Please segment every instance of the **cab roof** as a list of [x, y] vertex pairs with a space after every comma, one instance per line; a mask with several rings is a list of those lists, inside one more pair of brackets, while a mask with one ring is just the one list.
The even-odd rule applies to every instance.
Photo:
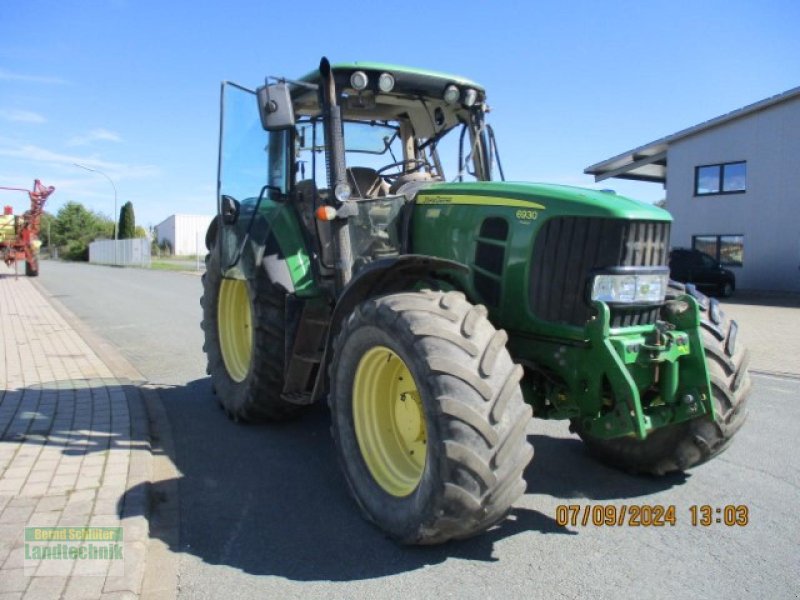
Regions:
[[[435, 71], [385, 63], [373, 62], [334, 63], [331, 68], [335, 76], [345, 74], [349, 80], [349, 75], [356, 70], [380, 73], [387, 72], [393, 75], [399, 83], [401, 80], [410, 84], [415, 81], [423, 85], [435, 83], [438, 89], [443, 90], [447, 85], [452, 84], [459, 86], [472, 88], [485, 94], [485, 88], [476, 82], [461, 76]], [[320, 70], [313, 70], [301, 79], [310, 83], [320, 83]]]
[[[462, 122], [466, 122], [469, 109], [461, 102], [449, 104], [443, 100], [446, 87], [455, 85], [462, 96], [469, 88], [477, 92], [474, 105], [481, 106], [486, 100], [484, 87], [464, 77], [428, 70], [375, 62], [334, 63], [331, 68], [337, 90], [342, 96], [341, 104], [344, 118], [360, 120], [395, 120], [405, 117], [411, 122], [417, 137], [429, 138]], [[295, 86], [291, 93], [296, 114], [307, 116], [318, 115], [320, 110], [318, 93], [303, 86]], [[377, 84], [379, 76], [383, 73], [389, 73], [395, 78], [395, 85], [389, 93], [379, 91]], [[351, 83], [351, 75], [357, 71], [364, 71], [369, 81], [367, 88], [360, 91], [354, 89]], [[317, 85], [321, 84], [320, 70], [314, 70], [303, 77], [301, 81]], [[438, 110], [442, 118], [435, 124], [434, 113]]]

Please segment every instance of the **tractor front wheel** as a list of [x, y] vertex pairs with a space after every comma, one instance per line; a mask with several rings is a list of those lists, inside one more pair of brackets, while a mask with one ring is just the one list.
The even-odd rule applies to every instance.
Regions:
[[[701, 306], [701, 326], [703, 345], [708, 366], [717, 421], [706, 416], [664, 427], [653, 432], [644, 440], [628, 437], [609, 439], [601, 439], [577, 429], [589, 452], [603, 462], [630, 472], [657, 475], [684, 470], [711, 460], [726, 449], [746, 419], [746, 403], [751, 384], [747, 368], [748, 353], [743, 343], [737, 337], [738, 327], [723, 314], [716, 300], [707, 298], [690, 287], [690, 292], [698, 298]], [[686, 292], [686, 286], [671, 282], [664, 311], [677, 311], [688, 310], [688, 304], [676, 298]]]
[[523, 369], [513, 363], [505, 345], [508, 336], [491, 325], [482, 306], [471, 305], [461, 293], [425, 291], [390, 295], [365, 301], [348, 318], [337, 336], [330, 371], [330, 402], [334, 440], [350, 490], [368, 519], [403, 544], [433, 544], [474, 535], [503, 519], [513, 503], [526, 490], [522, 473], [534, 453], [525, 436], [532, 410], [523, 400], [519, 385]]

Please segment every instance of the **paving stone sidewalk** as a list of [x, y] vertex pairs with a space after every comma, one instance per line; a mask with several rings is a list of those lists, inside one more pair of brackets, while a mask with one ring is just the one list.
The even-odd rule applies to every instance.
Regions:
[[798, 354], [800, 335], [800, 294], [784, 293], [762, 293], [742, 291], [736, 292], [732, 298], [722, 300], [722, 306], [727, 315], [736, 320], [740, 328], [741, 338], [750, 351], [750, 371], [795, 377], [800, 377], [800, 361]]
[[[139, 389], [140, 382], [123, 377], [108, 358], [100, 357], [37, 289], [31, 279], [0, 273], [0, 598], [137, 598], [142, 588], [148, 539], [147, 486], [152, 469], [147, 413]], [[90, 556], [92, 540], [51, 545], [53, 558], [40, 558], [38, 545], [25, 537], [25, 527], [57, 527], [79, 532], [96, 527], [122, 527], [122, 554], [103, 559], [103, 544], [94, 544], [101, 552]], [[65, 549], [84, 546], [89, 560], [75, 559]]]

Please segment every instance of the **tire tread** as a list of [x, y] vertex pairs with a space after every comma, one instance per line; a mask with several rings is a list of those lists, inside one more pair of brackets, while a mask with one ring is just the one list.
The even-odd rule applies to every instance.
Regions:
[[397, 293], [364, 301], [345, 321], [334, 342], [334, 357], [329, 368], [332, 383], [329, 401], [334, 423], [333, 433], [351, 492], [369, 520], [383, 527], [366, 500], [358, 497], [366, 482], [352, 480], [356, 470], [346, 463], [337, 418], [336, 378], [341, 371], [339, 359], [349, 336], [362, 326], [372, 326], [390, 332], [417, 356], [423, 356], [436, 392], [435, 403], [441, 439], [441, 455], [428, 443], [429, 460], [439, 461], [443, 478], [435, 500], [408, 530], [400, 533], [387, 530], [388, 534], [404, 543], [431, 544], [473, 536], [502, 519], [526, 487], [522, 474], [533, 455], [533, 449], [527, 441], [526, 428], [533, 412], [523, 401], [519, 385], [523, 368], [514, 364], [505, 347], [508, 334], [494, 328], [488, 320], [485, 307], [469, 303], [461, 292], [422, 291]]

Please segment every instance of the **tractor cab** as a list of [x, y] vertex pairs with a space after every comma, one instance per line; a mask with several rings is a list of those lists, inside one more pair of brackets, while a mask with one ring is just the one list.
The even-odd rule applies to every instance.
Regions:
[[[336, 264], [344, 265], [337, 286], [340, 292], [354, 274], [373, 261], [410, 252], [408, 204], [420, 190], [445, 181], [491, 181], [493, 169], [503, 178], [492, 128], [485, 123], [485, 91], [480, 85], [458, 76], [377, 63], [354, 63], [330, 65], [325, 60], [321, 68], [296, 81], [279, 79], [254, 91], [229, 83], [223, 84], [219, 187], [221, 202], [220, 213], [227, 216], [228, 235], [223, 235], [223, 250], [231, 277], [250, 277], [254, 264], [242, 249], [243, 238], [269, 238], [266, 223], [258, 214], [274, 209], [276, 204], [291, 204], [312, 250], [306, 265], [318, 274], [317, 283], [335, 279]], [[344, 257], [337, 256], [337, 246], [346, 252]]]
[[[409, 182], [474, 179], [491, 180], [487, 139], [488, 131], [484, 123], [485, 91], [477, 83], [455, 76], [373, 63], [354, 63], [330, 66], [342, 116], [345, 159], [352, 196], [358, 198], [369, 198], [396, 193]], [[322, 124], [323, 111], [318, 90], [298, 85], [291, 96], [298, 126], [305, 132]], [[318, 88], [322, 83], [320, 72], [316, 71], [302, 79]], [[458, 156], [442, 155], [439, 148], [458, 149]], [[322, 142], [322, 137], [312, 133], [312, 138]], [[321, 171], [313, 174], [324, 179], [325, 173]], [[317, 152], [325, 149], [318, 145]]]

